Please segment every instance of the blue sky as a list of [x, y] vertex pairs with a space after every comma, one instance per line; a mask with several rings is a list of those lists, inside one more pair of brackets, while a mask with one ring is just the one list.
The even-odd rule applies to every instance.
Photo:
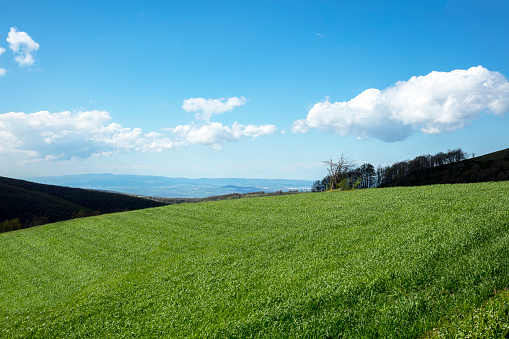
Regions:
[[353, 161], [385, 164], [459, 147], [468, 152], [480, 155], [509, 147], [509, 82], [509, 2], [502, 1], [180, 1], [1, 1], [0, 9], [0, 176], [21, 177], [90, 173], [141, 174], [196, 178], [221, 177], [319, 179], [326, 175], [322, 160], [338, 158], [343, 153]]

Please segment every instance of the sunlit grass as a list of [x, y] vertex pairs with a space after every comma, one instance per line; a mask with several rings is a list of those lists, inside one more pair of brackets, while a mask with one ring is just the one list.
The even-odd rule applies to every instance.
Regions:
[[0, 337], [155, 337], [367, 337], [420, 337], [458, 313], [466, 314], [486, 301], [494, 292], [509, 286], [509, 182], [503, 182], [306, 194], [179, 205], [73, 220], [0, 235]]
[[441, 326], [428, 332], [427, 338], [433, 339], [452, 338], [484, 339], [489, 338], [509, 338], [509, 292], [507, 288], [501, 291], [494, 291], [494, 296], [481, 306], [476, 308], [472, 311], [467, 313], [462, 313], [454, 315], [449, 319]]

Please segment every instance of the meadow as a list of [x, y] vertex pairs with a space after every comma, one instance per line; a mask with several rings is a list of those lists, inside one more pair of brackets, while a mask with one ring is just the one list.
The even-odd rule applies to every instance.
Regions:
[[174, 205], [70, 220], [23, 230], [0, 234], [0, 338], [158, 338], [198, 337], [235, 338], [266, 337], [419, 338], [438, 333], [437, 328], [447, 328], [462, 315], [466, 317], [491, 299], [496, 292], [509, 287], [509, 182], [498, 182], [312, 193]]

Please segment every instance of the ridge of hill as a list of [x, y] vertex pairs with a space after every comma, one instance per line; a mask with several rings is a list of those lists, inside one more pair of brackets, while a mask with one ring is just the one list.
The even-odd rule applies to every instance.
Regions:
[[[73, 218], [73, 217], [116, 212], [161, 206], [165, 205], [165, 203], [128, 195], [76, 188], [42, 184], [4, 177], [0, 177], [0, 232], [29, 227]], [[18, 223], [3, 223], [14, 219], [18, 219]]]
[[509, 148], [490, 153], [484, 155], [463, 160], [457, 163], [443, 165], [430, 170], [428, 177], [425, 177], [418, 182], [419, 185], [424, 185], [446, 183], [468, 183], [492, 181], [504, 181], [509, 180]]
[[214, 337], [219, 338], [278, 337], [419, 338], [462, 315], [467, 315], [509, 285], [509, 186], [507, 182], [441, 185], [311, 193], [174, 205], [70, 220], [29, 229], [0, 234], [0, 337], [62, 338], [67, 337], [141, 337], [145, 338]]
[[[509, 180], [509, 148], [479, 156], [462, 160], [458, 162], [446, 164], [429, 168], [420, 168], [413, 170], [403, 167], [400, 171], [405, 174], [382, 186], [388, 187], [393, 186], [414, 186], [440, 184], [471, 183], [493, 181], [505, 181]], [[411, 161], [398, 163], [401, 164], [413, 162]]]

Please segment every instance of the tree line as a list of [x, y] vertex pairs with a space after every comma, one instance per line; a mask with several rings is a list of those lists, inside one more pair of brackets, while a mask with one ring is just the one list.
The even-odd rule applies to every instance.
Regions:
[[460, 148], [441, 152], [432, 155], [428, 154], [419, 156], [411, 160], [400, 161], [391, 165], [374, 167], [371, 163], [367, 163], [357, 166], [342, 155], [338, 161], [328, 160], [323, 162], [326, 166], [328, 174], [321, 180], [315, 181], [312, 187], [312, 192], [318, 192], [333, 189], [340, 189], [344, 190], [358, 188], [388, 187], [395, 186], [410, 186], [423, 184], [424, 178], [429, 177], [433, 170], [446, 165], [457, 164], [469, 158], [471, 156]]

